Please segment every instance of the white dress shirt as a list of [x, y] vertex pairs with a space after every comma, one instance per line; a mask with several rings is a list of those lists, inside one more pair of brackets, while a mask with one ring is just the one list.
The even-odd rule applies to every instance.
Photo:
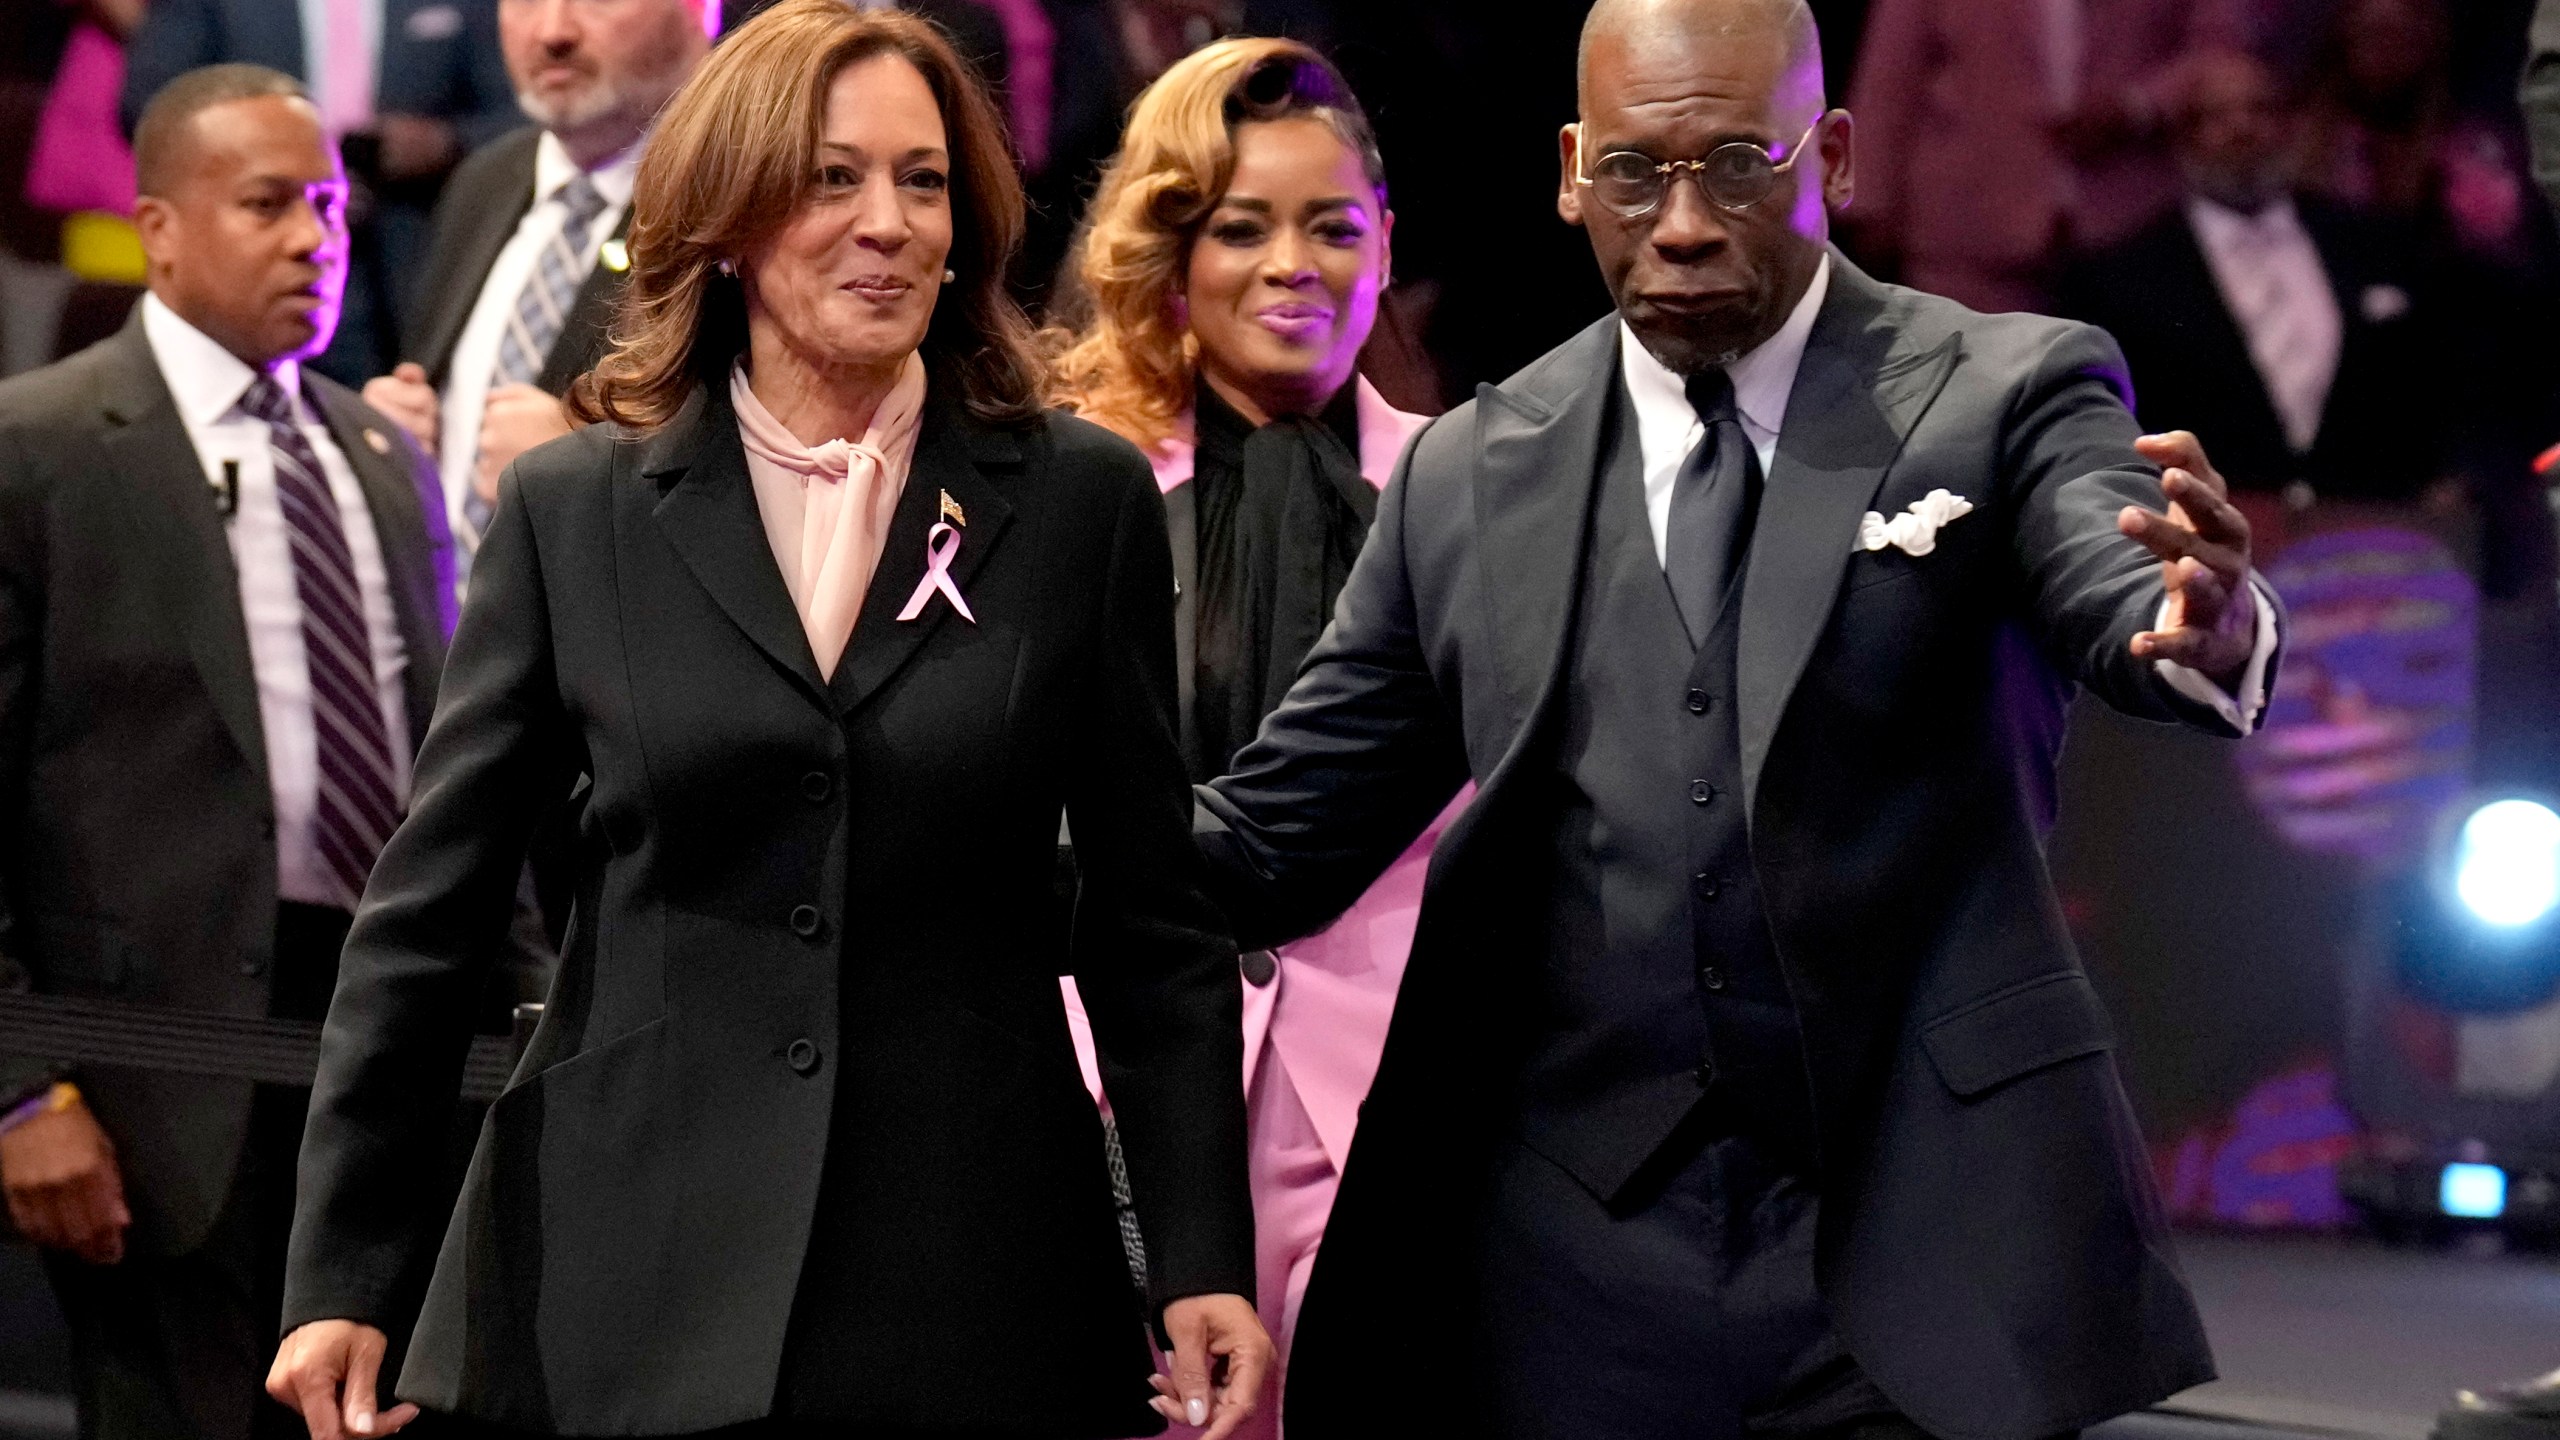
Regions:
[[2252, 216], [2199, 197], [2187, 201], [2189, 222], [2228, 310], [2242, 333], [2255, 368], [2269, 393], [2292, 450], [2307, 453], [2316, 440], [2339, 362], [2343, 338], [2343, 318], [2330, 277], [2290, 198], [2278, 201]]
[[[318, 788], [317, 742], [304, 644], [303, 616], [277, 484], [268, 425], [236, 408], [258, 373], [150, 295], [142, 301], [144, 331], [210, 487], [223, 486], [226, 467], [237, 467], [237, 504], [225, 528], [237, 576], [259, 706], [275, 815], [279, 897], [314, 904], [338, 904], [339, 885], [317, 856], [311, 835]], [[382, 550], [364, 494], [348, 461], [300, 392], [295, 362], [282, 361], [271, 374], [297, 405], [301, 430], [325, 472], [352, 557], [390, 746], [395, 797], [405, 809], [410, 783], [410, 751], [404, 682], [408, 659], [391, 599]]]
[[[1644, 481], [1646, 511], [1658, 562], [1665, 561], [1672, 490], [1683, 462], [1704, 436], [1705, 427], [1688, 401], [1683, 380], [1651, 354], [1621, 322], [1621, 370], [1634, 408]], [[1806, 292], [1776, 334], [1726, 367], [1744, 432], [1753, 444], [1764, 477], [1770, 476], [1791, 393], [1810, 334], [1827, 293], [1831, 267], [1826, 254]], [[2265, 672], [2276, 645], [2275, 608], [2262, 582], [2251, 576], [2258, 593], [2256, 646], [2236, 696], [2193, 669], [2165, 660], [2155, 662], [2161, 677], [2182, 695], [2212, 708], [2237, 734], [2252, 734], [2265, 706]], [[2154, 628], [2166, 619], [2166, 598]], [[1842, 536], [1844, 551], [1855, 537]]]
[[[450, 524], [458, 539], [471, 533], [461, 510], [476, 475], [479, 435], [506, 327], [543, 251], [560, 235], [569, 213], [559, 194], [579, 170], [555, 135], [545, 130], [536, 143], [534, 202], [494, 261], [451, 356], [441, 397], [440, 471]], [[640, 146], [634, 145], [588, 175], [606, 204], [589, 227], [586, 246], [578, 256], [581, 278], [590, 273], [606, 241], [615, 233], [632, 194]]]
[[[303, 43], [304, 83], [326, 126], [335, 136], [369, 130], [375, 117], [385, 4], [383, 0], [297, 0], [297, 14]], [[351, 25], [359, 32], [345, 51], [333, 48], [335, 26]], [[335, 56], [363, 54], [368, 62], [359, 73], [351, 73]]]

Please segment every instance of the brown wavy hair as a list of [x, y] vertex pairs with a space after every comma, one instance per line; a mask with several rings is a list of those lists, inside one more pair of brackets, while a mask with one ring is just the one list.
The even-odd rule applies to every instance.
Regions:
[[1176, 318], [1175, 305], [1199, 229], [1233, 178], [1236, 129], [1247, 123], [1303, 117], [1321, 120], [1360, 157], [1367, 177], [1385, 202], [1384, 165], [1368, 118], [1339, 72], [1314, 48], [1287, 39], [1239, 38], [1214, 43], [1176, 62], [1135, 103], [1118, 153], [1107, 169], [1075, 248], [1068, 310], [1080, 313], [1080, 324], [1044, 335], [1054, 353], [1050, 398], [1150, 449], [1179, 434], [1192, 401], [1198, 342]]
[[630, 275], [611, 330], [613, 351], [571, 389], [569, 411], [582, 422], [611, 421], [643, 433], [669, 423], [696, 384], [724, 384], [728, 364], [746, 346], [746, 311], [740, 284], [718, 273], [718, 262], [753, 252], [796, 213], [814, 189], [829, 87], [844, 68], [879, 55], [895, 54], [915, 66], [937, 98], [953, 162], [954, 242], [948, 263], [959, 278], [943, 287], [921, 346], [933, 387], [958, 396], [981, 420], [1027, 426], [1041, 415], [1043, 371], [1030, 323], [1005, 286], [1005, 271], [1023, 236], [1025, 202], [1002, 119], [972, 71], [931, 23], [897, 11], [859, 11], [838, 0], [782, 0], [722, 41], [661, 115], [637, 169], [629, 235]]

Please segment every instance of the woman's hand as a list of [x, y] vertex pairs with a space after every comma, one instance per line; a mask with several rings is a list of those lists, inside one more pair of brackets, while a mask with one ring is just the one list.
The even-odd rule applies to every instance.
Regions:
[[403, 1403], [386, 1412], [376, 1412], [376, 1383], [388, 1343], [382, 1330], [355, 1321], [334, 1318], [302, 1325], [285, 1337], [265, 1385], [270, 1396], [301, 1413], [314, 1440], [344, 1440], [348, 1437], [390, 1436], [419, 1416], [417, 1406]]
[[1175, 1344], [1171, 1374], [1152, 1377], [1159, 1395], [1150, 1403], [1171, 1422], [1208, 1427], [1202, 1440], [1224, 1440], [1255, 1413], [1275, 1358], [1274, 1345], [1250, 1304], [1237, 1294], [1213, 1294], [1180, 1299], [1166, 1307], [1165, 1330]]

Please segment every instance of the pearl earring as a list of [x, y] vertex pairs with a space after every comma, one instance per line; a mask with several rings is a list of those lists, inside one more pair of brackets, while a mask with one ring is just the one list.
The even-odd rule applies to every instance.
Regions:
[[716, 263], [716, 269], [722, 276], [734, 278], [736, 273], [733, 261], [724, 258]]
[[942, 271], [942, 283], [949, 284], [956, 282], [957, 277], [955, 269], [947, 267]]

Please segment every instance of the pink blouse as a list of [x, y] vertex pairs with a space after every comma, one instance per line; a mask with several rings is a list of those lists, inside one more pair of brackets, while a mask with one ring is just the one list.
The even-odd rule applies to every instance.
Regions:
[[898, 381], [880, 404], [861, 442], [836, 438], [814, 448], [803, 445], [754, 395], [742, 366], [732, 366], [731, 393], [760, 519], [822, 676], [830, 679], [854, 628], [905, 483], [915, 447], [926, 386], [925, 368], [920, 356], [910, 354]]

